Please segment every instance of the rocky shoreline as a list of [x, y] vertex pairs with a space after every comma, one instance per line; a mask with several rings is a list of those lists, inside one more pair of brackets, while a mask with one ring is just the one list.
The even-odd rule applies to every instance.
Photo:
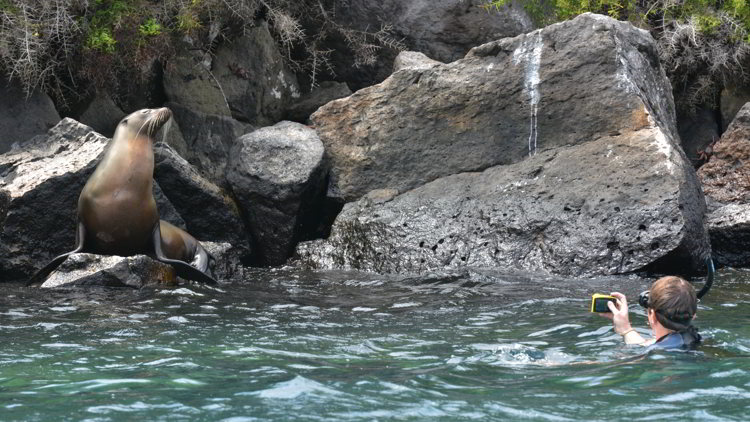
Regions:
[[[217, 87], [207, 74], [199, 74], [188, 55], [164, 77], [164, 88], [175, 123], [155, 147], [155, 191], [161, 218], [187, 230], [207, 245], [219, 262], [219, 279], [240, 279], [244, 267], [252, 265], [355, 270], [406, 274], [465, 267], [495, 267], [574, 277], [622, 274], [643, 271], [693, 273], [701, 270], [706, 257], [712, 254], [719, 265], [750, 266], [750, 183], [747, 152], [750, 139], [750, 104], [741, 109], [697, 173], [679, 133], [671, 90], [649, 33], [601, 15], [586, 14], [530, 33], [477, 45], [460, 59], [444, 64], [417, 52], [401, 52], [388, 79], [352, 93], [338, 84], [323, 84], [317, 95], [301, 95], [294, 75], [281, 67], [282, 60], [259, 46], [266, 28], [217, 55], [215, 65], [227, 70], [238, 58], [257, 53], [269, 65], [243, 73], [216, 72]], [[49, 103], [29, 99], [47, 112], [38, 112], [32, 105], [10, 117], [28, 123], [25, 141], [1, 142], [11, 148], [0, 156], [0, 280], [21, 281], [54, 256], [70, 250], [74, 242], [75, 206], [79, 192], [105, 149], [112, 126], [124, 113], [104, 98], [78, 121], [66, 117], [45, 133], [29, 137], [51, 123]], [[99, 284], [144, 285], [133, 274], [157, 274], [167, 283], [171, 276], [137, 258], [100, 258], [84, 255], [59, 271], [69, 273], [82, 267], [101, 275]], [[80, 284], [98, 284], [82, 274]], [[291, 116], [302, 123], [283, 120]]]

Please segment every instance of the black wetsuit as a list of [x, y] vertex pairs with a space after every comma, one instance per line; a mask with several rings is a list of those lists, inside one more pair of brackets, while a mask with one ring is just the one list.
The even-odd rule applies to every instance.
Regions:
[[662, 350], [695, 350], [700, 342], [700, 338], [696, 338], [688, 331], [683, 331], [681, 332], [674, 332], [661, 337], [655, 343], [648, 347], [648, 351], [657, 349]]

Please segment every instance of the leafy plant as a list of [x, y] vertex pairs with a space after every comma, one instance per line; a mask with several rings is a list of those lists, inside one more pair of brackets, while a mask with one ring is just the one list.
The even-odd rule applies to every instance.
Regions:
[[[656, 41], [662, 63], [672, 83], [677, 107], [689, 113], [699, 106], [714, 107], [720, 91], [725, 85], [748, 80], [746, 70], [750, 55], [750, 6], [745, 0], [520, 0], [523, 7], [539, 26], [571, 18], [586, 12], [605, 14], [617, 19], [625, 20], [650, 31]], [[508, 6], [512, 0], [489, 0], [482, 6], [489, 10], [498, 10]]]
[[220, 40], [241, 35], [259, 19], [267, 20], [288, 62], [295, 70], [309, 72], [314, 83], [317, 73], [330, 68], [328, 60], [331, 51], [321, 47], [326, 39], [334, 34], [341, 36], [352, 51], [358, 66], [374, 63], [376, 51], [384, 46], [402, 48], [399, 42], [391, 37], [387, 28], [372, 32], [349, 29], [332, 19], [334, 0], [54, 0], [0, 0], [0, 72], [20, 82], [28, 92], [40, 88], [61, 100], [93, 88], [113, 93], [118, 90], [119, 81], [148, 76], [155, 61], [165, 62], [174, 53], [176, 44], [186, 35], [190, 37], [193, 46], [210, 54]]

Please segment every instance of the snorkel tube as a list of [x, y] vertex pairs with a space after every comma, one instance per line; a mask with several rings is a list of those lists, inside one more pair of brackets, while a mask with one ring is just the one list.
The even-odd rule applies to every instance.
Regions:
[[[715, 269], [714, 264], [712, 259], [709, 255], [706, 259], [707, 273], [707, 277], [703, 287], [701, 289], [696, 295], [699, 300], [709, 291], [713, 283], [715, 275]], [[638, 302], [643, 308], [648, 308], [649, 303], [649, 289], [640, 293], [639, 297]]]

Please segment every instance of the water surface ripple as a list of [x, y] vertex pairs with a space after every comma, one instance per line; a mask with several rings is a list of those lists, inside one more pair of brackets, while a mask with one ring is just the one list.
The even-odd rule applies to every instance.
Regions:
[[[632, 300], [650, 281], [636, 278], [610, 278], [595, 280], [567, 280], [486, 270], [465, 270], [404, 278], [345, 272], [303, 272], [286, 269], [256, 271], [247, 280], [213, 287], [191, 284], [169, 289], [99, 289], [44, 291], [5, 284], [0, 309], [0, 421], [238, 421], [509, 420], [570, 421], [583, 420], [750, 420], [750, 271], [722, 270], [714, 287], [700, 305], [698, 324], [706, 340], [699, 353], [642, 353], [638, 348], [626, 347], [612, 331], [609, 321], [587, 312], [591, 293], [620, 289]], [[638, 330], [647, 333], [643, 311], [631, 303], [631, 317]]]

